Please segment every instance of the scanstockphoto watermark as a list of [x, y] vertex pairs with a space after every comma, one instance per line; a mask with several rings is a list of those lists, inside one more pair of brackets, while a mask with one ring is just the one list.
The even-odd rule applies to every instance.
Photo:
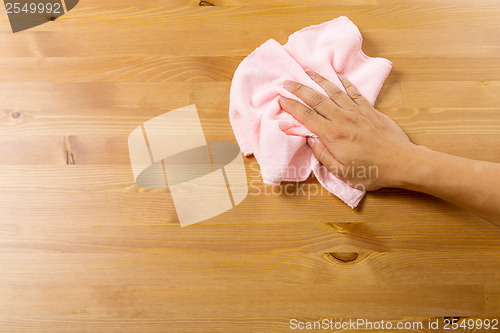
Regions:
[[293, 318], [289, 320], [289, 328], [292, 330], [365, 330], [423, 330], [423, 323], [416, 321], [396, 321], [398, 322], [379, 320], [381, 321], [371, 321], [367, 319], [359, 319], [337, 320], [326, 318], [316, 321], [304, 321]]
[[460, 319], [457, 317], [446, 317], [442, 318], [429, 318], [425, 320], [419, 321], [376, 320], [360, 319], [339, 320], [330, 318], [325, 318], [313, 321], [306, 321], [293, 318], [289, 320], [289, 328], [292, 330], [328, 330], [371, 331], [375, 330], [392, 331], [398, 331], [407, 330], [410, 332], [426, 330], [425, 331], [450, 332], [458, 330], [474, 332], [478, 330], [485, 331], [499, 332], [500, 327], [498, 318], [481, 318], [473, 317]]
[[[304, 196], [308, 198], [331, 194], [319, 182], [284, 182], [279, 185], [266, 184], [262, 187], [262, 179], [258, 175], [259, 173], [266, 174], [274, 174], [278, 173], [285, 174], [291, 179], [307, 179], [310, 175], [314, 178], [314, 173], [311, 173], [309, 166], [290, 166], [284, 170], [279, 170], [267, 168], [260, 168], [258, 163], [255, 161], [250, 164], [251, 170], [249, 184], [249, 195], [254, 196], [264, 195], [269, 196]], [[354, 165], [347, 165], [341, 169], [333, 168], [329, 171], [338, 178], [347, 178], [351, 179], [348, 184], [352, 187], [362, 191], [366, 190], [362, 180], [378, 178], [378, 166], [358, 166]], [[347, 190], [344, 186], [336, 185], [335, 192], [341, 194]]]

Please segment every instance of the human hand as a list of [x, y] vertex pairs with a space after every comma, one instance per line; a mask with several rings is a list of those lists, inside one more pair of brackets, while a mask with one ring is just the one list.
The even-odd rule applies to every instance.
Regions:
[[310, 77], [327, 92], [327, 96], [297, 82], [289, 81], [284, 82], [284, 88], [304, 101], [309, 107], [292, 99], [281, 96], [279, 102], [283, 110], [289, 113], [310, 131], [319, 137], [314, 139], [308, 137], [308, 143], [311, 147], [316, 158], [338, 178], [355, 187], [361, 186], [368, 191], [378, 189], [382, 187], [399, 187], [403, 181], [402, 171], [404, 167], [405, 159], [415, 146], [399, 126], [391, 119], [374, 108], [345, 77], [339, 76], [347, 94], [331, 82], [314, 72], [307, 72]]

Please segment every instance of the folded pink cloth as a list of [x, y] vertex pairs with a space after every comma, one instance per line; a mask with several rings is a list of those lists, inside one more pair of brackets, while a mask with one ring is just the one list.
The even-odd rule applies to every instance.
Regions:
[[294, 80], [325, 94], [327, 93], [306, 74], [304, 70], [311, 70], [320, 74], [344, 90], [336, 73], [343, 74], [372, 105], [391, 69], [392, 64], [388, 59], [367, 57], [361, 50], [362, 38], [358, 28], [346, 17], [340, 17], [331, 21], [305, 28], [291, 35], [285, 45], [281, 45], [276, 40], [270, 39], [260, 46], [243, 60], [236, 70], [231, 84], [229, 117], [232, 127], [241, 150], [245, 156], [254, 154], [260, 166], [264, 184], [278, 184], [282, 181], [304, 181], [313, 173], [324, 188], [341, 199], [352, 208], [356, 207], [365, 193], [364, 189], [353, 188], [337, 178], [315, 158], [310, 147], [306, 144], [306, 138], [314, 135], [289, 114], [282, 110], [278, 102], [280, 95], [301, 101], [282, 87], [285, 80]]

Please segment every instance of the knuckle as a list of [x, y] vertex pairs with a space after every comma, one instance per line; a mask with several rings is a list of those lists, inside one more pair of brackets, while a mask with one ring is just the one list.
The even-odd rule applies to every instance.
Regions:
[[292, 87], [294, 92], [300, 94], [304, 89], [304, 85], [301, 84], [297, 82], [294, 82], [291, 87]]
[[355, 100], [362, 99], [364, 98], [355, 87], [351, 85], [346, 91], [348, 92], [351, 99]]
[[354, 93], [351, 96], [352, 99], [355, 100], [362, 100], [364, 97], [358, 92]]
[[335, 98], [336, 98], [340, 97], [344, 95], [344, 93], [341, 89], [335, 88], [334, 88], [331, 93], [331, 95]]
[[320, 148], [318, 148], [320, 149], [316, 151], [316, 154], [315, 154], [318, 159], [319, 160], [321, 161], [324, 156], [324, 149], [326, 148], [322, 147]]
[[318, 74], [316, 75], [315, 76], [315, 81], [319, 84], [323, 84], [328, 82], [324, 77]]
[[310, 97], [309, 102], [311, 107], [315, 108], [321, 105], [326, 102], [326, 97], [319, 93], [315, 93]]
[[345, 80], [344, 86], [346, 90], [348, 89], [352, 89], [354, 87], [352, 83], [349, 81]]
[[325, 146], [322, 146], [319, 151], [318, 150], [316, 156], [318, 160], [323, 161], [325, 157], [325, 152], [326, 154], [325, 149], [326, 149]]
[[351, 113], [347, 113], [345, 116], [346, 121], [347, 121], [351, 123], [355, 124], [359, 123], [360, 119], [358, 115], [353, 112], [349, 112]]
[[309, 122], [316, 116], [316, 112], [315, 111], [308, 108], [304, 111], [303, 118], [304, 122]]
[[336, 142], [334, 141], [346, 137], [346, 135], [345, 131], [335, 127], [331, 128], [329, 128], [329, 129], [325, 135], [326, 135], [327, 141], [332, 142]]

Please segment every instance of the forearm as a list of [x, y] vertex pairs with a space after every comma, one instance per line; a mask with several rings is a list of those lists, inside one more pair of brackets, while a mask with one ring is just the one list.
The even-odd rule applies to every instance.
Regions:
[[473, 212], [483, 218], [500, 226], [500, 164], [489, 162], [473, 160], [438, 152], [422, 146], [415, 146], [406, 153], [405, 168], [402, 168], [400, 187], [411, 190], [422, 192], [441, 198]]

